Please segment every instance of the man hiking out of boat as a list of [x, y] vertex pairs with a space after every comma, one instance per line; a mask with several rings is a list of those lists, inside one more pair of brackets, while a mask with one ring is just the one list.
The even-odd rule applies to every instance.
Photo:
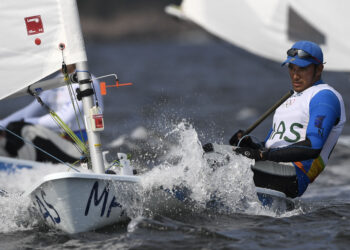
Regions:
[[[68, 138], [54, 120], [45, 108], [36, 100], [24, 108], [19, 110], [0, 121], [1, 127], [6, 128], [49, 153], [62, 160], [68, 162], [72, 162], [78, 160], [81, 155], [74, 145], [72, 141], [66, 140]], [[77, 121], [75, 111], [72, 105], [70, 95], [67, 86], [57, 88], [45, 91], [39, 95], [41, 100], [63, 120], [74, 132], [80, 139], [88, 140], [87, 139], [84, 123], [80, 121], [81, 132], [79, 129], [79, 125]], [[51, 157], [34, 148], [31, 144], [25, 143], [20, 139], [8, 132], [2, 131], [0, 137], [0, 144], [2, 155], [37, 161], [46, 161], [57, 162]], [[94, 88], [100, 108], [103, 109], [103, 104], [98, 81], [93, 81]], [[73, 73], [75, 70], [75, 65], [67, 65], [68, 73]], [[53, 77], [63, 77], [62, 73], [60, 72]], [[82, 111], [82, 102], [78, 102], [79, 108]], [[73, 87], [78, 89], [78, 84], [74, 84]]]
[[[298, 41], [287, 52], [287, 58], [282, 65], [287, 65], [294, 92], [292, 96], [283, 103], [275, 112], [273, 119], [273, 124], [263, 145], [255, 144], [250, 137], [243, 137], [238, 148], [233, 149], [238, 153], [255, 160], [255, 164], [252, 168], [254, 175], [254, 181], [256, 186], [280, 191], [293, 198], [302, 195], [308, 187], [323, 170], [341, 133], [346, 120], [343, 100], [339, 93], [323, 81], [321, 76], [324, 67], [322, 49], [316, 44], [309, 41]], [[236, 146], [241, 138], [244, 131], [240, 130], [234, 134], [230, 140], [230, 144]]]

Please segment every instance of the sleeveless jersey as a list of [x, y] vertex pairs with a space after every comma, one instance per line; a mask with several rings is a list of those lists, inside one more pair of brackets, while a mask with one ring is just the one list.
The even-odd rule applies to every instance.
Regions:
[[285, 147], [306, 139], [306, 137], [312, 137], [311, 133], [317, 133], [321, 138], [323, 131], [323, 121], [326, 116], [320, 115], [310, 121], [310, 104], [313, 99], [320, 91], [327, 90], [333, 92], [338, 99], [340, 106], [340, 118], [335, 125], [331, 124], [332, 127], [327, 137], [322, 143], [324, 145], [319, 145], [320, 143], [315, 143], [311, 140], [312, 145], [317, 144], [317, 148], [322, 150], [318, 158], [299, 162], [293, 162], [293, 164], [296, 168], [299, 183], [303, 193], [309, 183], [313, 181], [323, 170], [328, 161], [330, 155], [342, 131], [346, 119], [344, 105], [341, 95], [329, 85], [319, 81], [313, 86], [299, 93], [296, 92], [276, 110], [273, 120], [273, 127], [269, 137], [264, 145], [268, 148], [276, 148]]

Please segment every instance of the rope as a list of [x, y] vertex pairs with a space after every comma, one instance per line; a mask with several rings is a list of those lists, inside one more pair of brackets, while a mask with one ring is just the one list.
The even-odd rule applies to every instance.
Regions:
[[8, 132], [28, 144], [31, 145], [42, 152], [46, 154], [57, 161], [63, 164], [76, 171], [76, 172], [80, 172], [79, 170], [69, 164], [65, 162], [64, 162], [51, 154], [46, 151], [35, 145], [31, 142], [20, 136], [9, 130], [1, 125], [0, 126], [1, 128], [7, 132]]
[[36, 93], [32, 91], [28, 88], [28, 92], [33, 96], [34, 96], [39, 103], [40, 104], [47, 110], [52, 118], [60, 128], [64, 130], [72, 139], [76, 144], [75, 144], [81, 152], [85, 153], [86, 155], [88, 154], [88, 150], [86, 146], [76, 135], [64, 122], [55, 112], [48, 107]]
[[246, 135], [245, 135], [238, 141], [237, 146], [238, 148], [240, 145], [240, 144], [244, 138], [249, 137], [256, 139], [258, 143], [261, 147], [263, 147], [262, 143], [258, 142], [259, 140], [260, 139], [256, 137], [248, 134]]
[[[39, 104], [43, 106], [49, 113], [52, 118], [60, 128], [64, 130], [72, 139], [75, 143], [75, 147], [77, 147], [79, 151], [84, 153], [87, 157], [89, 154], [89, 152], [84, 140], [84, 138], [77, 113], [72, 92], [73, 92], [72, 87], [67, 70], [67, 67], [64, 61], [64, 57], [63, 53], [64, 45], [59, 44], [62, 51], [62, 72], [64, 75], [64, 79], [68, 88], [71, 100], [74, 110], [76, 116], [76, 120], [79, 127], [79, 130], [81, 134], [81, 138], [82, 138], [84, 142], [81, 141], [78, 137], [68, 126], [50, 107], [43, 102], [36, 92], [33, 92], [28, 86], [28, 93], [35, 97]], [[73, 167], [65, 163], [57, 158], [46, 151], [36, 146], [32, 143], [0, 125], [0, 127], [27, 143], [33, 146], [37, 149], [48, 155], [57, 161], [62, 163], [74, 169]], [[77, 101], [75, 97], [76, 103], [78, 107], [81, 118], [82, 115]], [[75, 170], [79, 172], [76, 168]]]
[[[81, 119], [83, 117], [82, 114], [82, 113], [79, 107], [78, 101], [73, 93], [74, 93], [71, 81], [70, 80], [67, 70], [67, 67], [65, 63], [63, 57], [63, 53], [62, 56], [62, 60], [63, 58], [62, 65], [62, 71], [64, 75], [64, 79], [66, 83], [70, 97], [72, 105], [74, 110], [76, 121], [77, 122], [81, 137], [84, 143], [85, 143], [85, 141], [80, 124], [79, 118], [77, 114], [76, 107], [77, 105], [79, 113]], [[74, 140], [73, 137], [72, 139]]]
[[79, 148], [80, 149], [84, 152], [85, 155], [88, 155], [88, 148], [87, 148], [85, 143], [81, 141], [75, 133], [69, 128], [67, 124], [64, 123], [64, 122], [54, 111], [50, 110], [50, 114], [51, 116], [60, 127], [69, 135]]

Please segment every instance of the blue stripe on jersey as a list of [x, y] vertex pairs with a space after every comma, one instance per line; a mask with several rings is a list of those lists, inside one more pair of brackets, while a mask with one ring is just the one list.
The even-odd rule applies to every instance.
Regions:
[[[340, 120], [341, 110], [340, 103], [337, 97], [332, 91], [327, 89], [328, 90], [322, 90], [315, 95], [311, 100], [309, 106], [309, 117], [310, 117], [308, 125], [306, 132], [306, 136], [311, 142], [311, 147], [314, 149], [322, 149], [323, 146], [329, 134], [333, 127], [336, 123], [339, 118]], [[296, 172], [298, 180], [299, 192], [298, 196], [302, 195], [306, 189], [310, 181], [307, 177], [301, 170], [296, 167]], [[308, 172], [314, 160], [314, 159], [303, 161], [301, 162], [307, 172]]]
[[336, 121], [340, 119], [341, 109], [339, 100], [335, 94], [330, 90], [322, 90], [315, 95], [311, 100], [309, 106], [309, 117], [310, 117], [308, 125], [306, 132], [306, 137], [310, 140], [313, 149], [321, 149], [323, 146], [332, 128], [336, 123]]

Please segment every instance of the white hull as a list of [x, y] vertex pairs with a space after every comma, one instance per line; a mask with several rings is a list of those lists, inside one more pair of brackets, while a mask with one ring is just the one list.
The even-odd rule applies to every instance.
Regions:
[[[125, 221], [132, 214], [127, 214], [125, 210], [129, 211], [139, 207], [145, 211], [149, 210], [155, 213], [176, 213], [181, 210], [193, 207], [196, 203], [191, 198], [191, 191], [184, 188], [164, 189], [160, 187], [154, 187], [150, 190], [144, 190], [141, 184], [141, 177], [130, 175], [120, 175], [85, 173], [62, 172], [47, 175], [33, 188], [26, 193], [31, 199], [35, 209], [43, 220], [50, 226], [68, 233], [76, 233], [94, 230], [113, 224]], [[288, 198], [282, 193], [277, 191], [261, 188], [257, 188], [258, 198], [263, 205], [276, 212], [280, 213], [294, 209], [294, 204], [293, 200]], [[227, 154], [231, 152], [232, 148], [224, 145], [215, 145], [215, 152], [204, 154], [208, 162], [214, 169], [226, 164], [230, 160]], [[209, 204], [208, 209], [221, 205], [220, 201], [214, 201]]]
[[[140, 177], [134, 176], [109, 175], [103, 174], [68, 173], [58, 173], [47, 175], [40, 184], [27, 193], [30, 197], [34, 206], [35, 210], [44, 221], [50, 226], [68, 233], [76, 233], [94, 230], [113, 224], [122, 222], [127, 220], [126, 208], [132, 207], [134, 205], [142, 205], [143, 208], [147, 208], [154, 212], [169, 213], [175, 212], [192, 206], [191, 199], [183, 199], [187, 194], [180, 191], [176, 194], [162, 189], [152, 190], [147, 199], [141, 201], [140, 190]], [[283, 193], [269, 189], [257, 188], [258, 196], [263, 205], [277, 212], [284, 212], [294, 208], [294, 204], [292, 200], [287, 198]]]
[[134, 176], [123, 176], [100, 174], [66, 173], [58, 173], [46, 176], [41, 183], [28, 193], [36, 209], [48, 225], [68, 233], [75, 233], [88, 231], [96, 229], [126, 220], [127, 218], [122, 200], [127, 196], [130, 201], [141, 178]]

